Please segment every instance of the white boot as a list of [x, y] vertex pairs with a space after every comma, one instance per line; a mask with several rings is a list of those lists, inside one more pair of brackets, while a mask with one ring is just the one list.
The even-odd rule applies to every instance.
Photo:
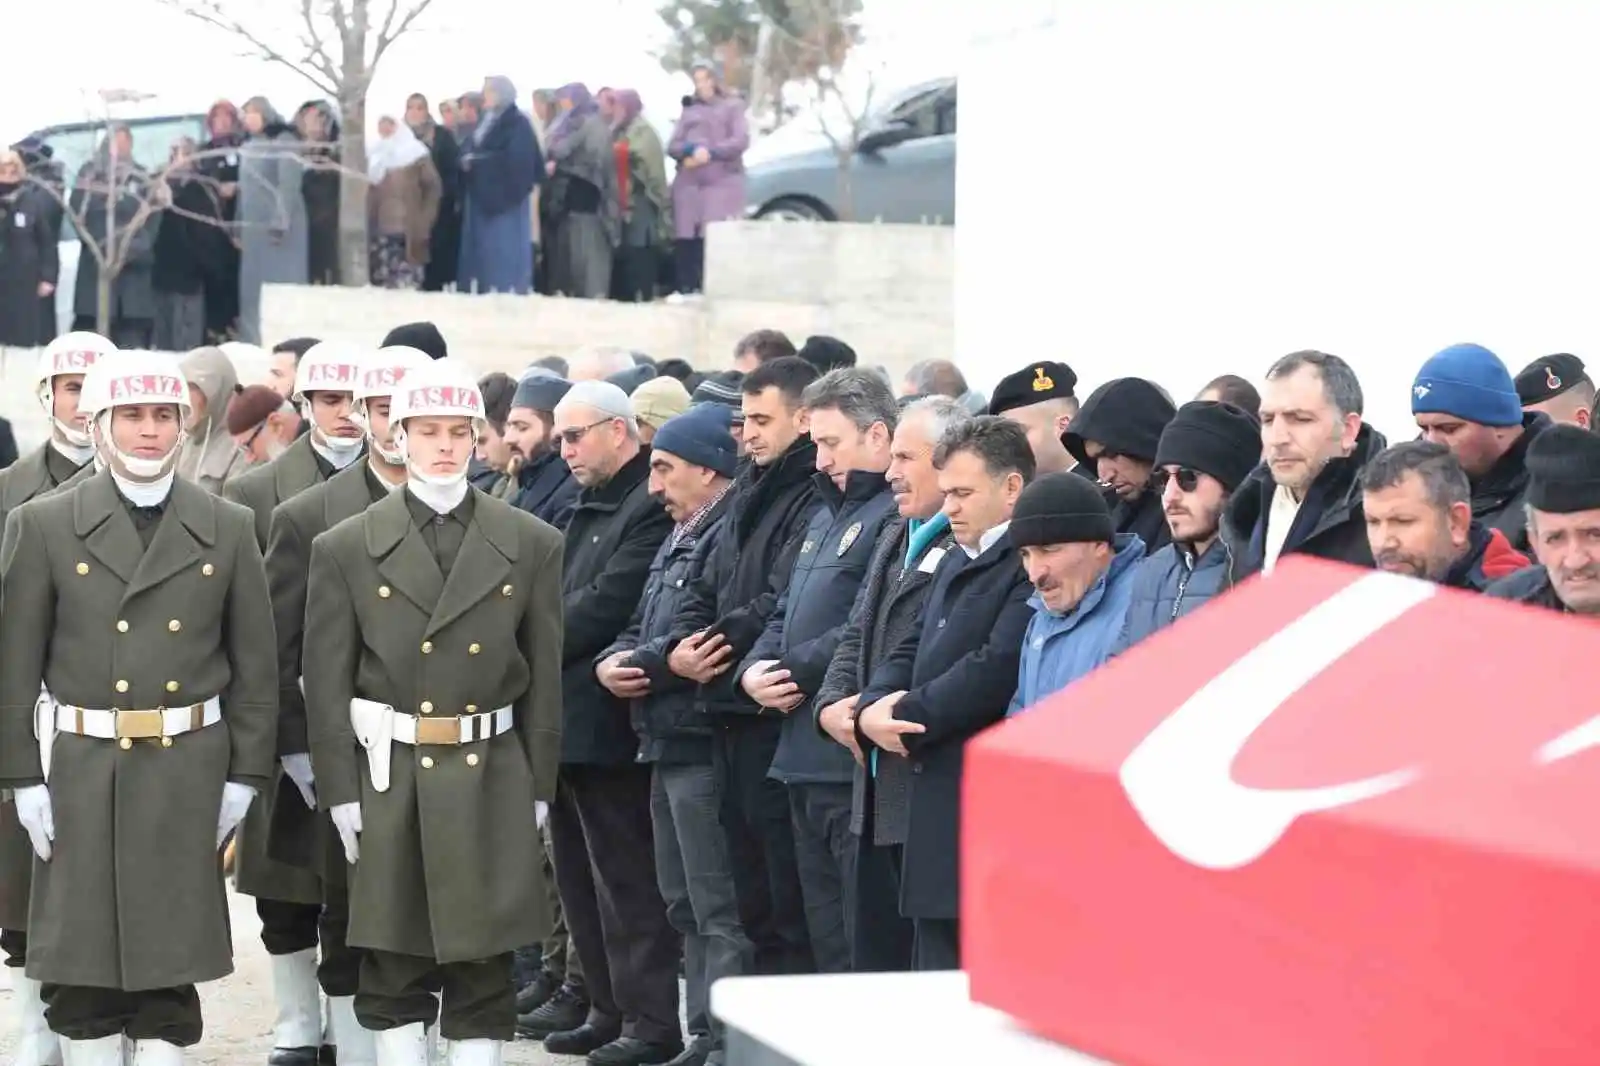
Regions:
[[274, 1028], [274, 1049], [317, 1049], [321, 1045], [322, 1027], [321, 996], [317, 976], [317, 951], [313, 948], [290, 954], [271, 956], [272, 979], [277, 1013]]
[[183, 1059], [183, 1050], [177, 1046], [164, 1040], [135, 1040], [131, 1066], [181, 1066]]
[[427, 1038], [425, 1026], [419, 1022], [374, 1032], [375, 1056], [377, 1066], [427, 1066]]
[[120, 1066], [123, 1062], [123, 1036], [119, 1033], [110, 1036], [88, 1040], [75, 1040], [62, 1038], [60, 1042], [62, 1047], [65, 1066]]
[[40, 994], [40, 982], [26, 977], [19, 969], [12, 972], [13, 995], [18, 1015], [17, 1044], [13, 1060], [14, 1066], [61, 1066], [63, 1058], [60, 1038], [48, 1027], [45, 1016], [45, 1007]]
[[500, 1041], [485, 1039], [451, 1040], [449, 1047], [448, 1066], [501, 1066], [504, 1044]]
[[328, 1001], [329, 1030], [331, 1038], [328, 1042], [336, 1046], [339, 1066], [374, 1066], [376, 1059], [374, 1033], [362, 1027], [354, 1013], [354, 996], [330, 997]]

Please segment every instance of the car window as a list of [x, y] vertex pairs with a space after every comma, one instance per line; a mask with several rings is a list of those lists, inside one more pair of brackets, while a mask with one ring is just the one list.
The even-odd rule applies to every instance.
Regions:
[[890, 109], [889, 119], [910, 123], [916, 131], [916, 137], [921, 138], [955, 133], [955, 110], [956, 90], [954, 85], [939, 85], [915, 94], [897, 103]]
[[[134, 159], [139, 165], [152, 170], [165, 166], [171, 146], [178, 138], [186, 136], [203, 141], [203, 119], [199, 116], [183, 116], [178, 118], [155, 120], [132, 120], [127, 123], [132, 134]], [[43, 139], [52, 148], [54, 160], [61, 165], [61, 173], [69, 183], [92, 158], [103, 136], [105, 124], [74, 126], [49, 132]], [[62, 227], [61, 240], [76, 240], [77, 236], [70, 224]]]

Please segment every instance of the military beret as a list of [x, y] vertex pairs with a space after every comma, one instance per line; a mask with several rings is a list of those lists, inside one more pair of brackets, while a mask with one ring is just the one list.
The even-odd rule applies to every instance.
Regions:
[[1578, 356], [1566, 352], [1537, 359], [1521, 370], [1515, 377], [1515, 385], [1521, 405], [1525, 407], [1552, 399], [1589, 380], [1583, 362]]
[[999, 415], [1009, 410], [1059, 398], [1072, 398], [1077, 380], [1075, 372], [1064, 362], [1045, 361], [1031, 364], [1025, 368], [1003, 378], [993, 392], [988, 408], [988, 414]]

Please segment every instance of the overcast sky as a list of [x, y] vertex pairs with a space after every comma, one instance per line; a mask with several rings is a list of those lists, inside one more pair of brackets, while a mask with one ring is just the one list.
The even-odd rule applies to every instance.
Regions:
[[[239, 101], [262, 92], [284, 113], [321, 94], [291, 70], [240, 57], [237, 42], [149, 0], [54, 0], [46, 4], [8, 4], [6, 35], [29, 45], [12, 51], [6, 62], [7, 95], [0, 102], [0, 136], [9, 141], [40, 125], [81, 119], [98, 104], [97, 89], [116, 86], [156, 94], [145, 113], [201, 111], [219, 96]], [[638, 88], [658, 124], [671, 123], [686, 85], [663, 71], [650, 50], [659, 33], [654, 0], [587, 0], [579, 4], [544, 2], [510, 5], [489, 0], [436, 0], [417, 31], [404, 38], [384, 57], [369, 97], [369, 126], [384, 112], [399, 112], [409, 91], [422, 91], [433, 100], [479, 86], [485, 74], [508, 74], [517, 86], [524, 102], [534, 88], [581, 80], [596, 88], [605, 84]], [[885, 79], [902, 85], [954, 72], [963, 32], [948, 19], [929, 19], [918, 0], [866, 0], [869, 36], [877, 42], [863, 61], [888, 72]], [[239, 11], [263, 11], [255, 23], [272, 29], [272, 11], [282, 11], [285, 29], [300, 6], [295, 0], [233, 0]], [[1027, 6], [1039, 0], [998, 0]]]

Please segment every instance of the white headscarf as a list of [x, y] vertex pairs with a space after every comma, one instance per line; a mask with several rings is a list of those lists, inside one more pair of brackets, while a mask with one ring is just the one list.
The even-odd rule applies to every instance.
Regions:
[[389, 137], [379, 139], [369, 150], [368, 176], [373, 183], [380, 182], [388, 171], [401, 169], [429, 156], [429, 150], [405, 123], [395, 122], [394, 131]]

